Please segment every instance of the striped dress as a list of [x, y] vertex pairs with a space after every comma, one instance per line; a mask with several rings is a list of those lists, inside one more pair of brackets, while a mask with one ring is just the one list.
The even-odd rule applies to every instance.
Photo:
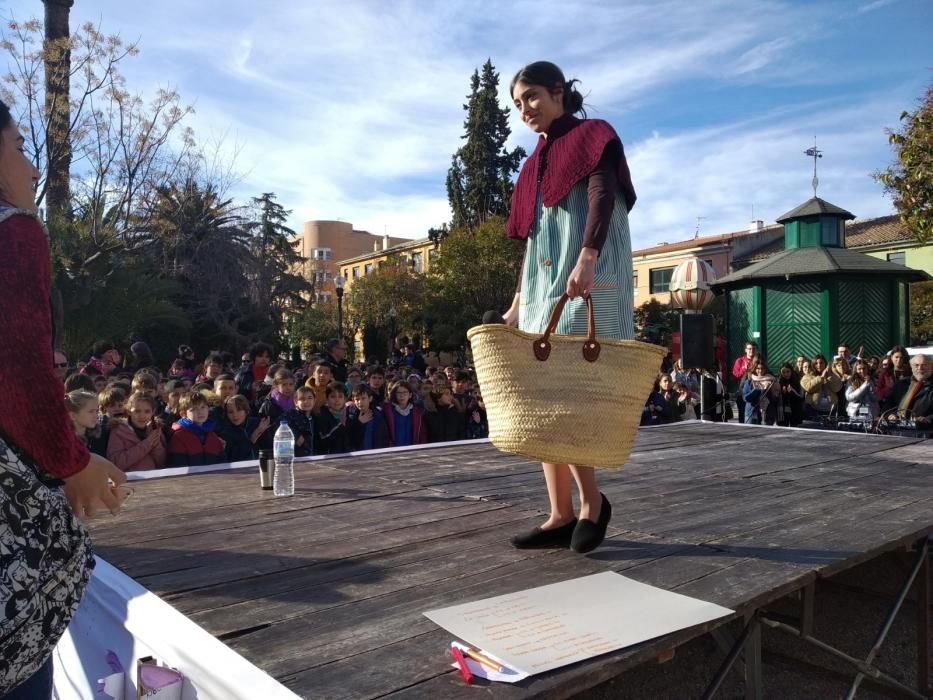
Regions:
[[[555, 304], [566, 290], [567, 280], [576, 263], [583, 244], [583, 236], [589, 204], [586, 177], [574, 186], [568, 195], [554, 207], [543, 207], [539, 194], [534, 230], [528, 238], [522, 276], [519, 313], [519, 329], [532, 333], [543, 333]], [[621, 195], [617, 193], [606, 241], [596, 264], [594, 284], [590, 292], [594, 305], [597, 338], [630, 339], [634, 338], [633, 299], [633, 270], [627, 208]], [[579, 297], [568, 302], [557, 327], [557, 333], [564, 335], [587, 335], [586, 303]]]

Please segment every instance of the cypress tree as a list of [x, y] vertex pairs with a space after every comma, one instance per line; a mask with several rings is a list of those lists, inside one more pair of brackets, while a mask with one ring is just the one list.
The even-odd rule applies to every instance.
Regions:
[[507, 216], [513, 187], [512, 178], [526, 152], [519, 146], [510, 152], [504, 147], [511, 130], [508, 125], [509, 107], [501, 108], [498, 102], [499, 75], [488, 58], [481, 71], [475, 71], [471, 78], [471, 91], [464, 108], [467, 114], [464, 124], [464, 143], [453, 156], [447, 179], [448, 196], [453, 214], [452, 228], [474, 228], [489, 215]]

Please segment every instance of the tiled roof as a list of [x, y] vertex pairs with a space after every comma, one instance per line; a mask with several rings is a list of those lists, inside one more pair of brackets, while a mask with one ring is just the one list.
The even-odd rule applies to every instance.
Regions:
[[[908, 243], [915, 240], [914, 236], [910, 233], [899, 219], [898, 214], [847, 223], [845, 230], [845, 241], [847, 249], [856, 249], [885, 244]], [[765, 259], [784, 250], [784, 239], [778, 239], [765, 246], [756, 250], [751, 254], [734, 260], [734, 264], [738, 266]]]
[[764, 227], [758, 231], [743, 230], [722, 234], [700, 237], [672, 243], [663, 243], [653, 246], [633, 251], [633, 257], [637, 256], [652, 255], [675, 252], [692, 248], [718, 245], [732, 240], [738, 237], [774, 230], [781, 227], [775, 224]]
[[784, 278], [841, 273], [895, 275], [905, 280], [916, 281], [931, 278], [926, 272], [909, 268], [845, 248], [821, 247], [811, 247], [786, 250], [723, 277], [712, 284], [714, 288], [755, 279]]
[[900, 220], [898, 215], [890, 215], [851, 223], [846, 226], [845, 237], [847, 248], [857, 248], [888, 243], [907, 242], [914, 241], [915, 237], [911, 234]]
[[430, 238], [422, 238], [424, 239], [406, 240], [404, 243], [396, 244], [386, 249], [365, 253], [349, 258], [337, 261], [338, 265], [350, 264], [354, 262], [359, 262], [371, 258], [402, 252], [409, 249], [421, 247], [431, 242]]
[[854, 219], [855, 215], [818, 197], [812, 197], [801, 205], [786, 213], [777, 219], [777, 223], [783, 223], [789, 219], [824, 214], [832, 214], [837, 215], [846, 219]]

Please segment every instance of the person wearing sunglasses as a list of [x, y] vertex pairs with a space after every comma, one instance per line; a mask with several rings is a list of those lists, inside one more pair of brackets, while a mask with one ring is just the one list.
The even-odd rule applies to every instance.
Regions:
[[64, 382], [68, 372], [68, 367], [69, 365], [67, 357], [63, 351], [59, 350], [55, 350], [53, 354], [53, 369], [55, 374]]

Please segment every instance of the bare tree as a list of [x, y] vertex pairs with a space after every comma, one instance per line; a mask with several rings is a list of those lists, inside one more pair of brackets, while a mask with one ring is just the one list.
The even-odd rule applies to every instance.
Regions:
[[59, 211], [70, 215], [75, 198], [92, 211], [90, 221], [92, 241], [102, 248], [111, 245], [114, 238], [130, 244], [141, 222], [146, 219], [157, 187], [172, 179], [194, 149], [193, 133], [181, 123], [193, 108], [183, 104], [176, 90], [162, 89], [149, 101], [129, 92], [119, 68], [122, 61], [139, 53], [136, 43], [127, 44], [117, 35], [105, 35], [99, 27], [87, 22], [68, 37], [67, 11], [71, 0], [47, 0], [46, 17], [54, 23], [54, 39], [44, 39], [42, 22], [35, 18], [22, 23], [10, 21], [3, 32], [1, 48], [7, 52], [9, 71], [4, 77], [2, 95], [15, 109], [20, 126], [27, 132], [28, 146], [41, 172], [36, 202], [46, 205], [53, 235], [57, 232], [53, 215]]

